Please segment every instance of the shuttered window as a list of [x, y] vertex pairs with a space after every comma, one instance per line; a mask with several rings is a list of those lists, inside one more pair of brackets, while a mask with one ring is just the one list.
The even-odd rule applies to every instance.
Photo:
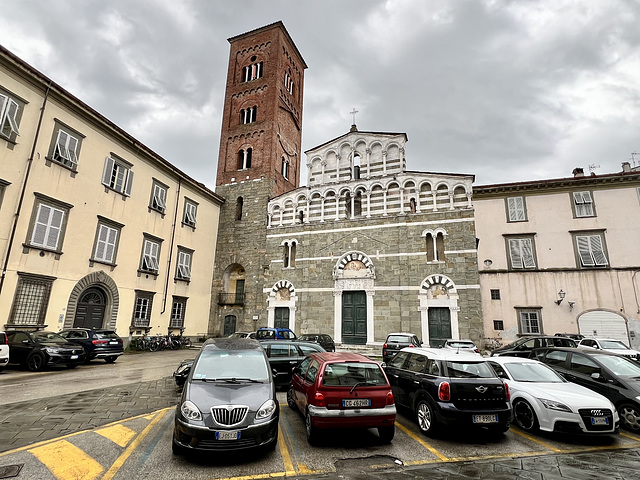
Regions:
[[184, 212], [183, 223], [193, 227], [196, 225], [196, 221], [197, 205], [194, 203], [185, 199], [185, 205]]
[[520, 330], [520, 334], [538, 334], [542, 333], [542, 328], [541, 328], [539, 312], [536, 310], [519, 310]]
[[595, 235], [575, 235], [578, 254], [580, 261], [582, 267], [595, 267], [608, 266], [608, 261], [604, 249], [603, 235], [597, 234]]
[[509, 197], [507, 199], [508, 221], [512, 222], [523, 221], [527, 221], [526, 217], [524, 197]]
[[533, 242], [531, 238], [519, 238], [517, 239], [508, 239], [509, 252], [511, 263], [511, 268], [515, 269], [536, 268], [535, 260], [533, 252]]
[[78, 139], [63, 130], [59, 130], [54, 152], [53, 157], [55, 160], [74, 169], [77, 167], [78, 161], [77, 155]]
[[19, 135], [18, 120], [19, 104], [7, 95], [0, 93], [0, 132], [4, 137], [12, 139], [12, 137]]
[[103, 224], [99, 225], [95, 248], [94, 259], [95, 260], [107, 263], [114, 263], [116, 247], [119, 231], [117, 229]]
[[148, 239], [144, 239], [143, 257], [141, 266], [141, 270], [150, 272], [157, 273], [159, 269], [159, 250], [160, 246], [159, 243], [153, 241]]
[[105, 160], [105, 165], [103, 173], [102, 183], [109, 188], [130, 197], [134, 177], [134, 173], [129, 166], [122, 162], [108, 156]]
[[38, 205], [38, 209], [31, 239], [31, 245], [38, 246], [53, 250], [59, 250], [59, 241], [65, 216], [64, 211], [42, 203]]
[[176, 278], [179, 279], [187, 280], [191, 278], [191, 262], [192, 256], [190, 252], [180, 250], [178, 253], [177, 269], [176, 274]]
[[167, 187], [155, 181], [154, 181], [150, 207], [155, 210], [164, 213], [166, 207]]
[[573, 197], [576, 217], [590, 217], [595, 215], [594, 212], [593, 202], [591, 194], [589, 191], [584, 191], [580, 192], [573, 192]]

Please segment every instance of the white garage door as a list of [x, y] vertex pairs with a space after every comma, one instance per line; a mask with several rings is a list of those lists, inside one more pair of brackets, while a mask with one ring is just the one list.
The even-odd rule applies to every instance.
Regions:
[[611, 312], [603, 311], [592, 311], [581, 315], [578, 320], [579, 332], [586, 337], [603, 338], [611, 338], [619, 340], [629, 347], [630, 344], [625, 319], [619, 315]]

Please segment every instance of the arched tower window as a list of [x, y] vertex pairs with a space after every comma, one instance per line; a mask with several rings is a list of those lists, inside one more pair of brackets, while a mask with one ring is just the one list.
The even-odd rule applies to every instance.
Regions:
[[345, 209], [346, 217], [349, 218], [351, 217], [351, 196], [350, 192], [347, 192], [345, 195]]
[[294, 88], [294, 82], [292, 76], [291, 70], [289, 69], [285, 72], [284, 79], [284, 86], [287, 91], [291, 94], [293, 94]]
[[295, 261], [297, 241], [295, 239], [290, 241], [286, 241], [282, 243], [283, 251], [283, 268], [291, 268], [295, 267]]
[[261, 78], [263, 75], [263, 62], [256, 62], [257, 58], [258, 57], [254, 56], [250, 60], [255, 63], [243, 67], [243, 82], [247, 82]]
[[240, 122], [243, 124], [247, 124], [256, 122], [257, 110], [257, 106], [254, 106], [246, 109], [242, 109], [240, 112]]
[[243, 200], [242, 196], [237, 198], [236, 207], [236, 212], [235, 219], [238, 220], [242, 220], [243, 210]]
[[427, 262], [444, 261], [445, 257], [444, 242], [444, 235], [441, 231], [436, 234], [428, 233], [426, 235], [426, 244]]
[[355, 196], [354, 201], [354, 216], [361, 216], [362, 214], [362, 195], [360, 191], [358, 191]]
[[282, 156], [282, 160], [281, 173], [283, 177], [287, 180], [289, 179], [289, 163], [285, 156]]
[[248, 147], [246, 150], [244, 149], [239, 150], [238, 155], [238, 164], [237, 169], [240, 170], [251, 168], [252, 152], [252, 148]]
[[416, 202], [415, 198], [411, 198], [410, 201], [410, 212], [412, 213], [416, 213]]
[[353, 179], [360, 179], [361, 158], [359, 154], [355, 152], [353, 159]]

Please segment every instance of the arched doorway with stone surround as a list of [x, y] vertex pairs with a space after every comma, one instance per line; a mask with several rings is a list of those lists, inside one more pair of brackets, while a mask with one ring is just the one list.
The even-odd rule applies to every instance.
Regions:
[[459, 296], [454, 282], [444, 275], [435, 274], [428, 277], [421, 283], [419, 295], [419, 306], [421, 321], [421, 340], [425, 346], [439, 347], [446, 338], [459, 339], [459, 331], [458, 314], [459, 310], [458, 303]]
[[[72, 328], [77, 319], [80, 324], [84, 322], [81, 317], [86, 314], [83, 309], [92, 305], [97, 308], [103, 308], [101, 328], [115, 329], [119, 305], [119, 295], [117, 285], [110, 276], [103, 271], [99, 271], [87, 275], [77, 282], [70, 294], [67, 305], [64, 323], [64, 328]], [[102, 299], [98, 298], [103, 295]]]
[[280, 280], [274, 284], [269, 293], [267, 301], [268, 304], [267, 309], [267, 326], [271, 327], [286, 328], [296, 332], [296, 304], [298, 299], [293, 284], [286, 280]]
[[373, 301], [375, 282], [375, 268], [369, 257], [364, 253], [357, 251], [351, 251], [341, 256], [334, 267], [333, 277], [334, 281], [334, 338], [337, 342], [345, 344], [370, 344], [374, 342], [374, 320]]

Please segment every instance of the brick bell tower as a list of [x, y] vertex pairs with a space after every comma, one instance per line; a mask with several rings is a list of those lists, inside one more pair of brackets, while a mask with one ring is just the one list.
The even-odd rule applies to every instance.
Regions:
[[253, 331], [257, 327], [266, 325], [265, 295], [262, 289], [270, 287], [269, 262], [265, 260], [266, 242], [267, 206], [269, 199], [297, 188], [300, 182], [302, 118], [304, 71], [307, 67], [301, 55], [281, 21], [228, 39], [230, 52], [224, 104], [216, 182], [216, 192], [227, 201], [221, 206], [212, 289], [212, 301], [208, 334], [214, 336], [225, 335], [237, 331]]

